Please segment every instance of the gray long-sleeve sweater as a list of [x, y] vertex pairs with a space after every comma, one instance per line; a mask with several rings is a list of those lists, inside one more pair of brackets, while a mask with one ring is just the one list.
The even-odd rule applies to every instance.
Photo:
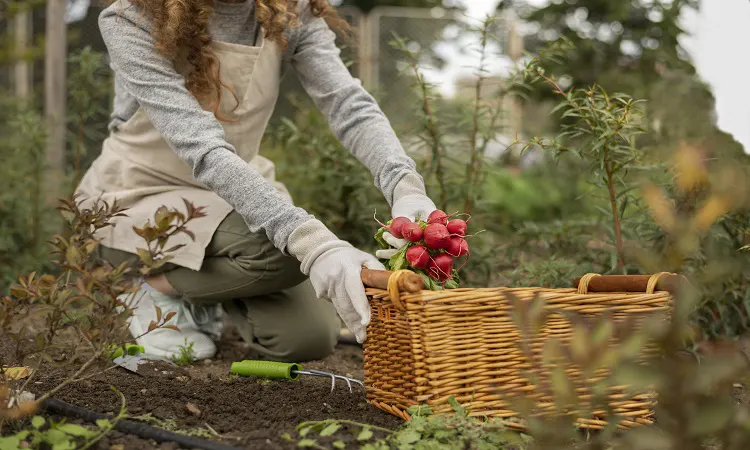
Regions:
[[[305, 266], [323, 243], [337, 238], [310, 214], [287, 201], [259, 173], [244, 162], [225, 139], [221, 125], [212, 114], [203, 110], [198, 102], [185, 88], [184, 78], [175, 71], [171, 62], [155, 50], [150, 23], [128, 0], [118, 0], [100, 15], [99, 25], [115, 74], [115, 101], [110, 128], [112, 132], [142, 107], [153, 124], [177, 154], [191, 165], [196, 179], [224, 199], [242, 215], [251, 230], [264, 230], [276, 247], [297, 257]], [[340, 58], [334, 35], [323, 19], [312, 16], [307, 1], [301, 1], [300, 26], [288, 30], [289, 44], [283, 59], [289, 64], [316, 105], [327, 118], [334, 134], [347, 149], [371, 171], [377, 187], [391, 205], [398, 196], [424, 192], [423, 180], [416, 172], [413, 160], [406, 155], [390, 124], [374, 100], [350, 74]], [[210, 28], [214, 40], [253, 46], [260, 27], [255, 17], [255, 1], [245, 0], [241, 3], [216, 2]]]

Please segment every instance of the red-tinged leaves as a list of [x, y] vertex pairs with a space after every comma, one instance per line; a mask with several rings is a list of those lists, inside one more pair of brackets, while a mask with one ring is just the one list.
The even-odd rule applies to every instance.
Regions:
[[[111, 343], [121, 343], [128, 335], [127, 319], [132, 316], [132, 294], [138, 289], [124, 276], [131, 271], [126, 261], [115, 268], [93, 256], [99, 244], [94, 236], [97, 230], [110, 225], [113, 218], [126, 216], [122, 211], [101, 202], [83, 209], [71, 201], [64, 201], [59, 208], [68, 214], [68, 229], [50, 242], [56, 251], [58, 276], [32, 274], [19, 277], [18, 284], [9, 289], [12, 297], [6, 296], [0, 300], [0, 338], [18, 343], [28, 341], [31, 345], [18, 347], [16, 358], [23, 360], [32, 355], [55, 366], [76, 364], [79, 368], [91, 355], [103, 354]], [[149, 221], [142, 227], [133, 227], [134, 232], [145, 241], [138, 253], [142, 263], [140, 268], [144, 273], [162, 266], [172, 258], [163, 251], [174, 252], [185, 245], [170, 245], [169, 241], [175, 234], [184, 233], [195, 238], [189, 231], [189, 221], [202, 215], [201, 209], [190, 206], [189, 215], [164, 207], [157, 209], [153, 226]], [[177, 315], [157, 308], [157, 320], [149, 323], [148, 332], [164, 327], [178, 332], [176, 325], [164, 325]], [[43, 329], [29, 340], [27, 327], [12, 327], [32, 314], [42, 319]], [[70, 335], [68, 331], [76, 331], [76, 336]]]
[[84, 280], [82, 278], [78, 278], [75, 282], [75, 285], [81, 295], [86, 295], [89, 291], [88, 287], [84, 284]]
[[15, 287], [10, 289], [10, 294], [15, 298], [21, 300], [28, 298], [28, 295], [27, 290], [21, 287]]
[[165, 229], [168, 227], [172, 217], [171, 216], [170, 212], [166, 206], [162, 206], [157, 209], [154, 215], [154, 221], [157, 227], [161, 229]]
[[185, 247], [186, 244], [178, 244], [180, 245], [176, 245], [166, 250], [165, 249], [165, 253], [171, 253], [176, 251], [184, 247]]
[[195, 209], [193, 205], [193, 204], [183, 197], [182, 199], [185, 205], [188, 217], [193, 217], [193, 216]]
[[156, 321], [159, 322], [161, 321], [162, 314], [162, 310], [158, 305], [154, 305], [154, 306], [156, 313]]
[[137, 250], [137, 254], [141, 260], [142, 263], [148, 266], [149, 266], [153, 263], [153, 259], [151, 253], [146, 249], [142, 248], [138, 248]]
[[133, 226], [133, 231], [140, 237], [144, 239], [146, 239], [146, 234], [144, 229]]

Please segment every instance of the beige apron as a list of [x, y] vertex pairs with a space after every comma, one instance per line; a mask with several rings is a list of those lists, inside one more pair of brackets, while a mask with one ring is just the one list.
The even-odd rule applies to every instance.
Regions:
[[[207, 246], [218, 226], [233, 208], [216, 194], [208, 190], [194, 179], [191, 167], [177, 156], [150, 121], [143, 110], [139, 109], [128, 121], [123, 124], [104, 141], [102, 152], [82, 180], [77, 191], [85, 199], [84, 207], [99, 197], [111, 205], [115, 199], [126, 210], [127, 217], [115, 219], [113, 227], [106, 227], [98, 236], [104, 246], [133, 253], [140, 247], [145, 247], [145, 241], [133, 232], [133, 226], [141, 227], [150, 219], [152, 224], [155, 211], [163, 205], [185, 211], [183, 197], [197, 206], [204, 206], [207, 216], [191, 222], [187, 228], [195, 234], [195, 242], [183, 234], [170, 239], [170, 245], [185, 244], [181, 249], [174, 253], [172, 263], [195, 270], [200, 270]], [[262, 31], [259, 36], [260, 45], [248, 46], [214, 41], [212, 47], [220, 62], [222, 81], [232, 88], [239, 101], [239, 106], [230, 91], [224, 90], [220, 107], [225, 117], [230, 117], [237, 122], [221, 122], [227, 142], [234, 146], [238, 155], [254, 167], [287, 198], [291, 199], [284, 185], [275, 181], [275, 168], [272, 162], [258, 154], [260, 143], [278, 98], [282, 64], [282, 53], [274, 42], [266, 40]]]

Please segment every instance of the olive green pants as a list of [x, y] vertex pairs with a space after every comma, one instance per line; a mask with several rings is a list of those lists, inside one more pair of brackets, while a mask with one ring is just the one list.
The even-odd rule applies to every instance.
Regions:
[[[202, 268], [198, 271], [168, 264], [160, 271], [185, 300], [194, 303], [221, 303], [224, 310], [241, 335], [259, 355], [278, 361], [299, 362], [323, 358], [331, 353], [338, 340], [341, 323], [331, 303], [317, 298], [310, 282], [301, 272], [299, 262], [276, 249], [264, 233], [251, 233], [239, 213], [232, 212], [220, 225], [207, 248]], [[100, 257], [116, 266], [126, 261], [137, 262], [137, 257], [130, 253], [100, 246]]]

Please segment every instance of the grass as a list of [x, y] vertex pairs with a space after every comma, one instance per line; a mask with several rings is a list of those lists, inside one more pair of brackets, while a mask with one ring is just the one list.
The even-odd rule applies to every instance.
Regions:
[[188, 343], [186, 337], [184, 345], [179, 346], [179, 350], [177, 356], [172, 356], [171, 361], [179, 367], [191, 365], [196, 361], [193, 342]]

